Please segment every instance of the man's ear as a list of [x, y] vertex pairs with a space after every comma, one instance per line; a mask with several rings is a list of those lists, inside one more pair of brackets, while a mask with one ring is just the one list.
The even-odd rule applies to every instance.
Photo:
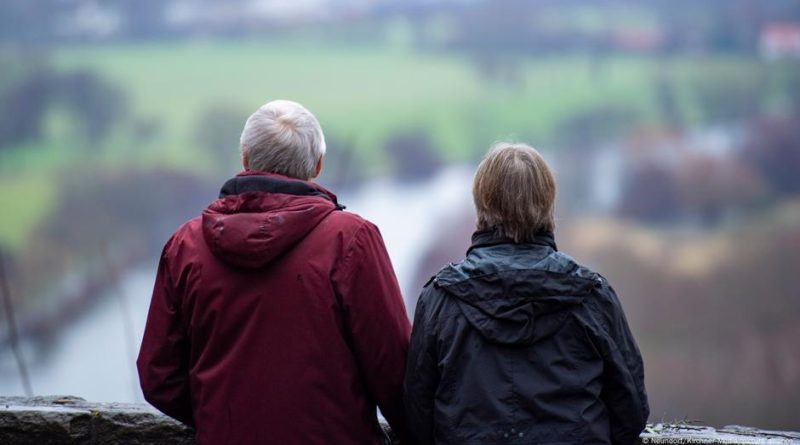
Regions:
[[323, 167], [323, 156], [321, 156], [318, 160], [316, 165], [314, 174], [311, 179], [318, 177]]
[[242, 165], [245, 171], [249, 170], [249, 154], [247, 149], [246, 146], [242, 145], [241, 148], [242, 161]]

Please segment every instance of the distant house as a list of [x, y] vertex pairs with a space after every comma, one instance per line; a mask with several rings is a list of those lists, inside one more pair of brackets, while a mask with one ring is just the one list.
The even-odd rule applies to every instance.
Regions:
[[762, 28], [760, 35], [760, 51], [762, 56], [770, 60], [785, 58], [800, 58], [800, 23], [786, 22], [781, 23], [769, 23]]

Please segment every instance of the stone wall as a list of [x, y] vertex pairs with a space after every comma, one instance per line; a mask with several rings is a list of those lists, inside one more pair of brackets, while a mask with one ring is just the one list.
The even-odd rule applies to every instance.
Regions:
[[[194, 444], [193, 431], [179, 423], [159, 413], [146, 404], [90, 403], [80, 398], [67, 396], [30, 397], [0, 397], [0, 444], [165, 444]], [[640, 443], [669, 444], [800, 444], [800, 433], [768, 431], [742, 427], [727, 427], [720, 429], [699, 426], [658, 424], [649, 426], [641, 436]]]

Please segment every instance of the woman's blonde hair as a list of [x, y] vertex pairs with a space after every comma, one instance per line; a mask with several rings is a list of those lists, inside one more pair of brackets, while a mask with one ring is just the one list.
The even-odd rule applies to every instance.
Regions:
[[525, 144], [501, 142], [494, 145], [480, 164], [475, 175], [473, 186], [473, 197], [477, 215], [477, 226], [479, 230], [495, 229], [500, 235], [512, 238], [515, 242], [531, 241], [536, 233], [542, 231], [553, 231], [555, 227], [554, 212], [554, 204], [556, 192], [555, 178], [550, 168], [537, 150]]

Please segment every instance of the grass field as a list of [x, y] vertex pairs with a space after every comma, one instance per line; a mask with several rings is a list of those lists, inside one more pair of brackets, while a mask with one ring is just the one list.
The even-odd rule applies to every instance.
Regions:
[[[3, 210], [0, 245], [19, 246], [34, 223], [45, 217], [58, 185], [56, 180], [41, 182], [35, 187], [22, 187], [26, 174], [57, 174], [61, 167], [90, 159], [101, 164], [139, 164], [201, 169], [216, 161], [196, 147], [198, 121], [205, 112], [214, 107], [236, 110], [245, 116], [270, 99], [285, 98], [299, 101], [316, 113], [328, 135], [349, 144], [375, 173], [383, 171], [387, 163], [381, 146], [394, 131], [425, 131], [445, 159], [454, 160], [476, 155], [497, 139], [522, 139], [546, 150], [555, 146], [559, 124], [576, 113], [600, 107], [620, 107], [630, 111], [640, 123], [657, 122], [660, 118], [655, 98], [654, 82], [659, 70], [669, 72], [674, 80], [679, 105], [691, 121], [701, 118], [687, 81], [699, 73], [739, 72], [758, 69], [756, 61], [733, 58], [704, 58], [702, 64], [690, 57], [666, 60], [642, 56], [620, 56], [597, 60], [577, 55], [520, 58], [513, 63], [514, 86], [481, 77], [475, 64], [466, 56], [447, 53], [423, 53], [386, 45], [357, 45], [296, 39], [285, 41], [203, 41], [96, 44], [59, 47], [52, 50], [53, 61], [58, 70], [89, 69], [126, 92], [134, 117], [158, 122], [159, 132], [145, 144], [133, 143], [129, 127], [123, 125], [98, 149], [87, 149], [69, 138], [69, 120], [54, 112], [44, 141], [0, 154], [0, 204], [12, 203]], [[235, 155], [238, 142], [233, 136], [228, 147], [218, 147]]]
[[450, 157], [458, 157], [494, 139], [513, 135], [549, 141], [555, 123], [578, 110], [597, 104], [621, 104], [654, 119], [651, 89], [652, 60], [638, 58], [613, 59], [604, 65], [601, 77], [595, 76], [589, 61], [579, 57], [556, 57], [523, 60], [519, 67], [522, 83], [514, 88], [482, 80], [468, 59], [456, 55], [425, 54], [374, 46], [357, 47], [332, 44], [294, 43], [215, 42], [117, 45], [63, 48], [56, 52], [58, 66], [65, 69], [90, 68], [118, 84], [128, 92], [137, 114], [155, 117], [164, 123], [165, 133], [161, 144], [170, 151], [191, 153], [191, 140], [199, 115], [210, 106], [238, 107], [248, 113], [271, 98], [290, 98], [303, 103], [316, 113], [328, 131], [353, 140], [355, 149], [366, 155], [378, 149], [389, 133], [397, 129], [416, 128], [429, 131], [442, 151]]

